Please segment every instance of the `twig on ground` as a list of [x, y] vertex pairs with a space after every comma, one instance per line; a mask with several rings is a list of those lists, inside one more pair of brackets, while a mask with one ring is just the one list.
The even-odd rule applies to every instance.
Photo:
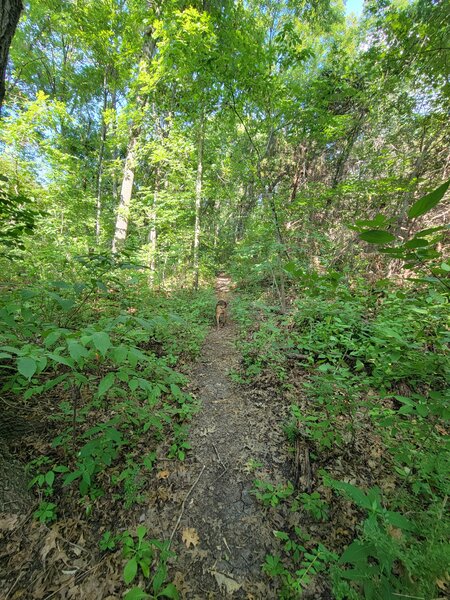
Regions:
[[227, 468], [225, 464], [223, 462], [216, 447], [214, 443], [212, 444], [218, 459], [221, 465], [224, 470], [224, 472]]
[[[74, 582], [74, 577], [70, 576], [68, 580], [58, 589], [51, 593], [50, 595], [46, 596], [45, 600], [49, 600], [59, 593], [60, 591], [69, 585], [73, 580]], [[86, 571], [79, 575], [79, 583], [83, 579], [90, 573], [99, 567], [104, 561], [106, 557], [104, 557], [95, 565]]]
[[185, 508], [186, 502], [190, 495], [200, 479], [207, 465], [203, 465], [202, 469], [194, 482], [191, 487], [188, 491], [182, 503], [180, 512], [177, 521], [169, 539], [169, 549], [172, 542], [177, 529], [181, 520]]
[[231, 556], [233, 554], [229, 546], [225, 537], [223, 535], [223, 540], [225, 544], [225, 545], [228, 550]]
[[221, 474], [215, 479], [215, 483], [216, 482], [223, 477], [223, 475], [227, 472], [228, 468], [226, 467], [225, 467]]
[[6, 600], [7, 600], [10, 595], [17, 584], [23, 575], [24, 573], [24, 571], [20, 571], [19, 575], [18, 576], [6, 594], [5, 599]]

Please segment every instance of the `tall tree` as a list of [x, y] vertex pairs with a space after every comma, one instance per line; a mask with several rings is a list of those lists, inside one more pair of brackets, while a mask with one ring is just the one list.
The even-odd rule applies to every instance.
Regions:
[[23, 8], [22, 0], [3, 0], [0, 4], [0, 112], [3, 104], [5, 93], [5, 86], [6, 70], [10, 46]]
[[194, 234], [193, 249], [194, 289], [198, 289], [199, 279], [199, 253], [200, 231], [201, 227], [200, 220], [200, 215], [202, 195], [203, 171], [204, 136], [204, 117], [203, 113], [200, 117], [197, 150], [197, 171], [195, 191], [195, 215]]

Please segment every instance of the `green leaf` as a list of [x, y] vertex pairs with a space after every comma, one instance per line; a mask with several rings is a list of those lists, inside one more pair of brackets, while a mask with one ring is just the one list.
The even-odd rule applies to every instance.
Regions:
[[83, 345], [78, 342], [74, 340], [69, 340], [68, 343], [68, 347], [69, 353], [72, 358], [78, 362], [80, 358], [85, 357], [88, 355], [88, 351]]
[[77, 479], [83, 474], [80, 470], [77, 470], [73, 472], [68, 474], [64, 477], [63, 486], [67, 486], [68, 485]]
[[277, 530], [273, 531], [273, 533], [276, 538], [287, 541], [289, 540], [289, 538], [288, 534], [282, 531], [278, 531]]
[[74, 364], [73, 360], [70, 359], [54, 353], [49, 353], [48, 356], [50, 358], [54, 361], [58, 363], [63, 364], [70, 367], [70, 368], [74, 368]]
[[44, 342], [46, 347], [49, 347], [53, 345], [59, 338], [62, 335], [63, 331], [58, 329], [59, 330], [54, 330], [49, 333], [46, 337]]
[[97, 392], [99, 397], [103, 395], [111, 388], [115, 381], [115, 374], [111, 372], [104, 377], [102, 379], [99, 384]]
[[101, 332], [97, 332], [92, 335], [92, 340], [97, 350], [104, 356], [105, 356], [108, 349], [112, 346], [109, 335], [105, 331]]
[[25, 377], [30, 380], [35, 373], [37, 369], [37, 365], [36, 360], [30, 357], [20, 357], [17, 362], [17, 366], [19, 373]]
[[54, 467], [53, 471], [59, 473], [64, 473], [69, 472], [69, 468], [63, 465], [59, 465], [55, 467]]
[[123, 573], [123, 577], [126, 584], [129, 584], [135, 577], [137, 573], [138, 564], [136, 558], [131, 558], [126, 564]]
[[47, 484], [47, 485], [51, 487], [52, 486], [55, 479], [55, 475], [53, 471], [50, 471], [46, 473], [45, 477], [45, 481]]
[[394, 235], [389, 232], [382, 230], [366, 230], [359, 234], [359, 238], [370, 243], [378, 244], [382, 244], [391, 242], [396, 239]]
[[390, 511], [387, 511], [386, 516], [386, 521], [393, 526], [403, 530], [410, 531], [415, 531], [416, 529], [415, 525], [408, 519], [399, 513]]
[[414, 238], [423, 238], [436, 232], [446, 230], [444, 229], [449, 229], [449, 226], [440, 226], [426, 229], [418, 231], [414, 236]]
[[412, 238], [414, 239], [410, 240], [404, 244], [403, 244], [402, 248], [408, 249], [421, 248], [427, 247], [430, 243], [428, 241], [422, 238]]
[[371, 220], [358, 220], [355, 222], [358, 227], [380, 227], [388, 225], [388, 221], [390, 221], [385, 216], [381, 214], [377, 214], [375, 218]]
[[353, 485], [342, 481], [330, 480], [330, 485], [335, 489], [342, 492], [351, 499], [359, 506], [366, 509], [370, 510], [372, 507], [371, 503], [364, 491]]
[[183, 394], [183, 393], [180, 388], [176, 384], [172, 383], [170, 385], [171, 392], [174, 397], [174, 398], [178, 399], [182, 398]]
[[367, 559], [370, 554], [370, 547], [365, 545], [359, 540], [355, 540], [355, 541], [351, 543], [343, 553], [339, 559], [339, 564], [347, 563], [361, 566], [367, 564]]
[[140, 361], [144, 362], [148, 360], [144, 353], [139, 350], [140, 349], [135, 348], [131, 348], [128, 352], [128, 360], [131, 366], [134, 368], [136, 367], [139, 361]]
[[113, 349], [113, 355], [114, 359], [117, 364], [121, 364], [125, 362], [127, 357], [128, 352], [128, 348], [123, 345], [121, 345]]
[[174, 600], [178, 600], [179, 596], [178, 592], [174, 584], [170, 582], [157, 596], [169, 598]]
[[443, 197], [447, 190], [450, 184], [450, 179], [449, 179], [436, 189], [432, 192], [426, 195], [413, 204], [408, 213], [408, 218], [415, 218], [424, 214], [436, 206]]
[[428, 416], [429, 412], [429, 411], [428, 407], [424, 404], [419, 404], [416, 406], [416, 410], [419, 415], [424, 418]]
[[130, 389], [134, 392], [139, 386], [139, 380], [135, 378], [133, 378], [128, 384]]
[[124, 600], [141, 600], [146, 599], [151, 597], [148, 594], [138, 587], [135, 587], [130, 590], [124, 595]]
[[167, 576], [167, 568], [165, 564], [161, 563], [158, 567], [154, 576], [152, 584], [154, 594], [158, 594]]
[[53, 292], [49, 292], [49, 296], [54, 299], [57, 303], [62, 309], [63, 311], [67, 312], [71, 310], [75, 304], [73, 300], [64, 298], [62, 297], [58, 294]]

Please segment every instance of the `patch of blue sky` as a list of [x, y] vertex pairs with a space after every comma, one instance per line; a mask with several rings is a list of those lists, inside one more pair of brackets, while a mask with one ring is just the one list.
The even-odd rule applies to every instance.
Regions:
[[359, 18], [361, 15], [363, 10], [364, 4], [364, 0], [345, 0], [345, 12], [347, 16], [353, 15]]

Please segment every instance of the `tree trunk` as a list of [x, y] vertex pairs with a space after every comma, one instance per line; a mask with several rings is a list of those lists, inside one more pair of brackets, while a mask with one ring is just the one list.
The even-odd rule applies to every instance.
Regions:
[[108, 95], [107, 88], [106, 71], [104, 78], [103, 101], [103, 105], [101, 117], [101, 135], [99, 152], [97, 174], [97, 187], [96, 210], [96, 220], [95, 229], [96, 243], [98, 246], [100, 238], [101, 220], [102, 198], [102, 187], [103, 165], [104, 153], [106, 141], [107, 127], [104, 118], [104, 112], [107, 107], [107, 99]]
[[[361, 111], [355, 124], [349, 132], [345, 147], [338, 159], [337, 162], [331, 188], [336, 188], [343, 179], [345, 167], [358, 137], [363, 127], [366, 114], [365, 110]], [[329, 200], [328, 205], [330, 204], [331, 200]]]
[[306, 145], [301, 144], [298, 149], [297, 152], [296, 162], [290, 198], [291, 203], [295, 201], [298, 190], [300, 183], [306, 181], [306, 173], [307, 169], [306, 165], [307, 159], [307, 150]]
[[282, 313], [286, 312], [285, 278], [285, 276], [282, 264], [282, 255], [289, 259], [289, 254], [285, 245], [282, 233], [274, 197], [274, 189], [267, 187], [264, 191], [264, 195], [269, 204], [273, 217], [276, 233], [276, 237], [278, 244], [277, 254], [278, 258], [279, 293], [281, 309]]
[[[127, 235], [129, 214], [130, 210], [137, 154], [137, 144], [142, 125], [134, 122], [131, 131], [124, 168], [121, 190], [114, 235], [112, 243], [112, 253], [116, 254], [123, 245]], [[141, 56], [146, 57], [150, 64], [154, 56], [156, 48], [156, 42], [151, 35], [151, 30], [149, 30], [145, 40]], [[144, 110], [148, 100], [146, 96], [138, 96], [136, 101], [139, 113]]]
[[0, 4], [0, 112], [1, 110], [5, 94], [5, 84], [6, 72], [9, 50], [20, 16], [21, 12], [23, 9], [23, 5], [21, 0], [3, 0]]
[[140, 130], [135, 128], [132, 132], [127, 151], [122, 182], [120, 198], [118, 209], [114, 235], [112, 245], [112, 251], [115, 255], [123, 245], [126, 239], [131, 201], [136, 161], [136, 154], [138, 137]]
[[149, 215], [150, 220], [149, 243], [149, 287], [153, 288], [154, 284], [156, 265], [157, 235], [156, 225], [157, 207], [160, 184], [160, 167], [157, 166], [155, 176], [155, 183], [152, 206]]
[[200, 215], [202, 191], [203, 159], [204, 131], [204, 117], [202, 113], [200, 121], [198, 145], [198, 152], [197, 173], [195, 199], [195, 215], [193, 260], [194, 276], [194, 284], [193, 282], [194, 289], [198, 289], [199, 277], [199, 242], [201, 225], [200, 224]]
[[220, 213], [221, 203], [219, 199], [217, 199], [214, 204], [214, 214], [215, 218], [214, 233], [214, 240], [213, 244], [214, 248], [217, 248], [220, 232]]
[[[110, 135], [115, 139], [117, 138], [117, 96], [116, 90], [113, 90], [111, 94], [111, 108], [115, 113], [115, 118], [114, 122], [112, 126], [112, 130]], [[114, 169], [112, 177], [112, 196], [115, 204], [118, 200], [118, 182], [116, 170]], [[114, 165], [119, 157], [119, 149], [116, 143], [112, 152]]]

